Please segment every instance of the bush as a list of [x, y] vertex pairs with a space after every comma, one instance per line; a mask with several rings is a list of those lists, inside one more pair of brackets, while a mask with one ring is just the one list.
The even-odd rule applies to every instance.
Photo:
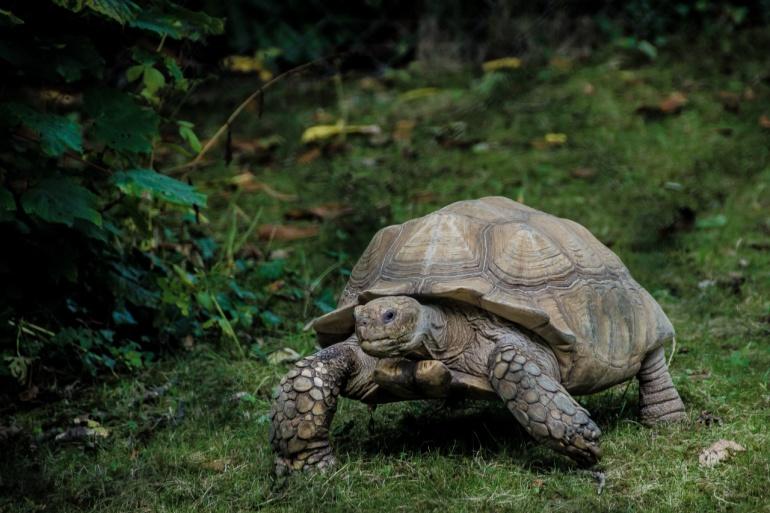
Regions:
[[5, 75], [0, 104], [0, 215], [0, 380], [28, 386], [51, 375], [91, 373], [141, 367], [167, 344], [191, 336], [201, 336], [208, 328], [222, 334], [240, 351], [238, 330], [251, 326], [253, 319], [271, 319], [260, 307], [260, 298], [238, 286], [235, 278], [250, 266], [235, 257], [238, 242], [234, 238], [222, 249], [208, 236], [200, 221], [207, 197], [189, 183], [155, 171], [156, 154], [174, 152], [191, 159], [201, 148], [193, 125], [175, 114], [198, 80], [185, 65], [200, 40], [223, 31], [223, 20], [164, 0], [137, 4], [129, 0], [55, 0], [50, 3], [19, 3], [0, 11], [0, 58], [12, 72]]

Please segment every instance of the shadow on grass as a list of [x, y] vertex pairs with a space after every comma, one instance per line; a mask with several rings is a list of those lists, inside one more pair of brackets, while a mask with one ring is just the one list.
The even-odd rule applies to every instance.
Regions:
[[[449, 403], [423, 401], [380, 406], [367, 422], [362, 415], [336, 426], [334, 432], [336, 450], [342, 454], [359, 452], [368, 456], [408, 457], [434, 455], [464, 458], [472, 458], [480, 454], [494, 459], [504, 454], [516, 463], [541, 471], [566, 471], [576, 466], [572, 461], [535, 442], [502, 404], [469, 401]], [[604, 433], [610, 432], [624, 424], [637, 422], [636, 390], [627, 390], [624, 396], [624, 386], [580, 401], [589, 409]]]

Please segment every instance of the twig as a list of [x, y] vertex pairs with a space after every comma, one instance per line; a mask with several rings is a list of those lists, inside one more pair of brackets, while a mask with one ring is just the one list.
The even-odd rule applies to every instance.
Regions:
[[265, 91], [279, 81], [285, 78], [302, 72], [311, 67], [328, 60], [333, 57], [326, 56], [306, 63], [286, 71], [278, 75], [262, 85], [245, 99], [231, 114], [225, 122], [206, 143], [195, 158], [189, 162], [166, 169], [163, 174], [173, 174], [196, 166], [200, 163], [204, 156], [214, 145], [225, 132], [229, 130], [235, 120], [246, 107], [249, 104], [255, 99], [259, 99], [259, 117], [261, 115]]

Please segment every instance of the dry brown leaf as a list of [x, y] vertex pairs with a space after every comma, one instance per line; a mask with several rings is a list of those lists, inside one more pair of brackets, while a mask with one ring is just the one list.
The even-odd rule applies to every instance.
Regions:
[[397, 141], [406, 142], [411, 140], [412, 133], [415, 126], [415, 121], [406, 119], [397, 121], [393, 133], [393, 139]]
[[679, 113], [687, 102], [686, 96], [682, 92], [675, 91], [659, 103], [659, 108], [662, 113], [667, 114]]
[[588, 95], [593, 95], [595, 91], [595, 87], [590, 83], [585, 83], [582, 90], [583, 94]]
[[265, 240], [275, 240], [290, 241], [314, 237], [318, 235], [319, 231], [319, 227], [315, 225], [302, 226], [282, 225], [266, 224], [259, 227], [257, 231], [259, 238]]
[[713, 444], [708, 448], [701, 452], [698, 459], [701, 466], [708, 468], [715, 466], [717, 464], [730, 458], [732, 454], [739, 452], [743, 452], [747, 449], [735, 442], [730, 440], [721, 439]]
[[321, 148], [317, 147], [313, 147], [299, 156], [297, 159], [297, 163], [304, 165], [311, 163], [321, 157], [322, 153]]
[[416, 191], [418, 192], [413, 193], [410, 199], [416, 203], [426, 203], [433, 202], [436, 198], [435, 193], [429, 190]]
[[251, 139], [233, 139], [230, 143], [233, 152], [248, 155], [253, 155], [260, 153], [269, 152], [279, 147], [284, 141], [282, 137], [275, 135], [255, 138]]
[[296, 195], [279, 192], [266, 183], [256, 180], [256, 177], [251, 173], [247, 171], [235, 176], [231, 180], [231, 182], [246, 192], [253, 192], [260, 191], [272, 197], [281, 201], [294, 201], [297, 199]]
[[331, 220], [352, 212], [352, 208], [348, 206], [338, 203], [327, 203], [320, 205], [303, 209], [293, 209], [286, 212], [285, 217], [291, 220]]
[[573, 178], [586, 179], [592, 178], [592, 177], [596, 176], [596, 170], [592, 168], [586, 167], [578, 167], [573, 169], [570, 173]]
[[766, 129], [770, 129], [770, 116], [764, 114], [759, 117], [758, 122], [759, 126]]

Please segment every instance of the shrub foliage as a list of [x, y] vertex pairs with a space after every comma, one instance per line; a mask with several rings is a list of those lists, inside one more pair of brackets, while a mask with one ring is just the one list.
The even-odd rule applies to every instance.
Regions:
[[237, 286], [234, 278], [245, 266], [232, 258], [234, 241], [221, 250], [199, 225], [207, 197], [189, 183], [158, 172], [154, 167], [157, 152], [176, 152], [190, 159], [201, 149], [193, 125], [175, 114], [199, 79], [188, 68], [189, 56], [206, 36], [223, 32], [223, 20], [166, 0], [137, 3], [127, 0], [54, 0], [50, 2], [18, 3], [0, 11], [0, 59], [9, 70], [0, 92], [0, 275], [0, 379], [28, 386], [46, 377], [141, 367], [168, 343], [216, 329], [236, 344], [238, 326], [247, 327], [260, 312], [255, 296]]

